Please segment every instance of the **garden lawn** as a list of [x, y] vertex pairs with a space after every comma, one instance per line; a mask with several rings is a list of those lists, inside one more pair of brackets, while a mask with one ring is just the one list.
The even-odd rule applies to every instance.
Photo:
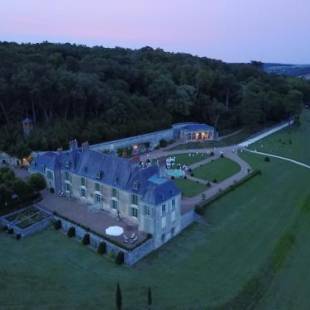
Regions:
[[196, 196], [201, 193], [207, 189], [205, 185], [187, 179], [181, 178], [177, 178], [174, 180], [176, 185], [181, 191], [184, 197], [192, 197]]
[[217, 182], [220, 182], [229, 177], [239, 172], [241, 168], [238, 164], [229, 159], [225, 158], [219, 158], [219, 159], [212, 161], [209, 163], [196, 168], [193, 171], [194, 177], [205, 180], [212, 181], [217, 180]]
[[[205, 215], [208, 225], [194, 224], [169, 243], [147, 257], [132, 268], [124, 266], [117, 266], [108, 258], [102, 257], [59, 232], [51, 229], [20, 241], [11, 238], [5, 232], [0, 232], [0, 309], [113, 309], [115, 305], [115, 295], [116, 283], [119, 282], [122, 290], [124, 309], [146, 309], [147, 288], [151, 286], [153, 297], [153, 309], [203, 309], [221, 306], [227, 310], [227, 302], [240, 295], [241, 290], [258, 275], [263, 266], [270, 264], [273, 254], [281, 258], [281, 265], [267, 283], [257, 286], [262, 296], [256, 309], [310, 309], [309, 287], [310, 283], [309, 266], [310, 244], [310, 170], [278, 159], [265, 162], [263, 156], [243, 152], [242, 157], [250, 163], [252, 167], [262, 171], [262, 175], [254, 178], [207, 207]], [[284, 251], [278, 247], [279, 242], [288, 232], [293, 235], [293, 245]], [[293, 156], [310, 153], [310, 143], [304, 143], [298, 148], [294, 148]], [[242, 306], [235, 306], [234, 309], [246, 309], [255, 294], [249, 294]], [[307, 132], [302, 126], [301, 131], [297, 130], [294, 134], [305, 140]]]
[[[273, 160], [269, 163], [264, 162], [263, 158], [252, 154], [243, 154], [253, 167], [262, 169], [262, 176], [258, 176], [208, 207], [205, 215], [208, 225], [195, 224], [166, 245], [140, 262], [135, 267], [117, 266], [108, 258], [102, 257], [59, 232], [51, 229], [20, 241], [13, 240], [4, 232], [0, 233], [0, 249], [6, 255], [0, 255], [0, 294], [1, 306], [5, 309], [114, 309], [116, 284], [119, 280], [122, 291], [124, 309], [146, 309], [147, 287], [152, 287], [154, 309], [203, 309], [221, 305], [237, 295], [242, 288], [268, 260], [279, 239], [287, 229], [291, 227], [295, 217], [300, 211], [299, 205], [309, 194], [310, 171], [280, 160]], [[287, 263], [271, 284], [270, 298], [266, 294], [266, 304], [261, 304], [262, 310], [275, 301], [277, 309], [310, 309], [310, 303], [307, 289], [310, 285], [308, 261], [310, 235], [310, 230], [305, 226], [303, 233]], [[277, 293], [278, 288], [282, 289]]]
[[310, 164], [310, 152], [308, 147], [310, 134], [310, 111], [305, 110], [301, 117], [301, 123], [300, 127], [294, 126], [278, 132], [254, 144], [249, 147], [250, 149], [282, 156], [286, 157], [309, 164]]

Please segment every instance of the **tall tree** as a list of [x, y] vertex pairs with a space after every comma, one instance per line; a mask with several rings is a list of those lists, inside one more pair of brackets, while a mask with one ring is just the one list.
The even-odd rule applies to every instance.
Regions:
[[122, 296], [121, 289], [119, 283], [117, 283], [116, 294], [116, 306], [117, 310], [122, 310]]
[[152, 291], [150, 287], [148, 288], [147, 297], [147, 302], [149, 309], [151, 307], [152, 303]]

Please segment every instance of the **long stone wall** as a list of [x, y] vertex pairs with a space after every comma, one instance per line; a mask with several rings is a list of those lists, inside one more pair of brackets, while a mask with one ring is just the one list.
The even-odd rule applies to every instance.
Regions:
[[174, 139], [174, 132], [173, 128], [165, 130], [159, 131], [158, 131], [141, 135], [137, 135], [137, 136], [120, 139], [118, 140], [110, 141], [98, 144], [92, 145], [89, 148], [93, 150], [102, 151], [115, 151], [120, 148], [123, 148], [131, 146], [135, 144], [150, 143], [151, 147], [154, 147], [159, 144], [160, 140], [164, 139], [168, 141]]

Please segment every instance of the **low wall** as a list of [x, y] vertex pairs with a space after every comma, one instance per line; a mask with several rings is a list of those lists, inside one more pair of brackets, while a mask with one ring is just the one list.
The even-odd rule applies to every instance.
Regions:
[[137, 135], [137, 136], [120, 139], [118, 140], [110, 141], [98, 144], [92, 145], [89, 147], [91, 150], [104, 151], [115, 151], [120, 148], [123, 148], [131, 146], [135, 144], [140, 144], [149, 142], [151, 145], [151, 147], [155, 147], [155, 146], [160, 143], [158, 142], [163, 139], [168, 140], [173, 140], [174, 138], [174, 132], [172, 128], [166, 130], [158, 131], [141, 135]]
[[181, 230], [183, 230], [193, 223], [195, 219], [195, 211], [193, 210], [192, 210], [188, 211], [189, 212], [183, 214], [181, 218]]
[[34, 234], [43, 230], [49, 226], [51, 219], [51, 217], [49, 217], [37, 223], [32, 225], [28, 228], [23, 229], [16, 226], [14, 228], [14, 232], [17, 236], [18, 234], [23, 238]]
[[152, 238], [147, 240], [139, 246], [131, 250], [127, 250], [121, 247], [114, 244], [102, 237], [93, 232], [90, 231], [72, 222], [57, 215], [55, 215], [54, 218], [61, 221], [61, 225], [63, 232], [67, 233], [70, 227], [75, 227], [75, 238], [81, 241], [85, 234], [89, 234], [90, 238], [90, 247], [96, 250], [101, 242], [104, 242], [106, 244], [106, 248], [107, 254], [112, 254], [116, 255], [120, 252], [124, 252], [124, 260], [125, 264], [131, 266], [147, 255], [153, 251], [154, 247]]
[[17, 210], [2, 217], [0, 217], [0, 222], [1, 226], [11, 228], [14, 230], [14, 234], [19, 235], [22, 237], [26, 237], [34, 234], [38, 232], [43, 230], [48, 227], [52, 218], [52, 217], [51, 213], [47, 212], [43, 209], [39, 207], [36, 206], [36, 208], [48, 215], [50, 215], [46, 218], [41, 220], [41, 221], [30, 226], [25, 228], [22, 228], [18, 227], [16, 221], [15, 222], [11, 222], [5, 219], [5, 217], [8, 217], [16, 214], [22, 212], [28, 208], [28, 207]]

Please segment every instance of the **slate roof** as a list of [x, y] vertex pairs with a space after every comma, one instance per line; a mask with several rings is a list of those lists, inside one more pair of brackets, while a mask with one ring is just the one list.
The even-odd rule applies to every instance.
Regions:
[[38, 156], [33, 161], [31, 165], [31, 170], [43, 173], [45, 168], [53, 170], [59, 169], [92, 179], [99, 183], [107, 184], [113, 187], [117, 188], [140, 195], [143, 201], [148, 203], [157, 205], [179, 194], [180, 190], [176, 187], [175, 183], [168, 179], [162, 178], [160, 184], [155, 182], [152, 177], [159, 175], [159, 169], [156, 165], [146, 168], [141, 168], [138, 164], [126, 159], [113, 155], [100, 153], [96, 151], [76, 149], [71, 151], [61, 152], [47, 152]]
[[214, 127], [210, 126], [206, 124], [189, 124], [191, 125], [184, 126], [184, 127], [180, 129], [183, 130], [192, 131], [207, 130], [214, 130]]

